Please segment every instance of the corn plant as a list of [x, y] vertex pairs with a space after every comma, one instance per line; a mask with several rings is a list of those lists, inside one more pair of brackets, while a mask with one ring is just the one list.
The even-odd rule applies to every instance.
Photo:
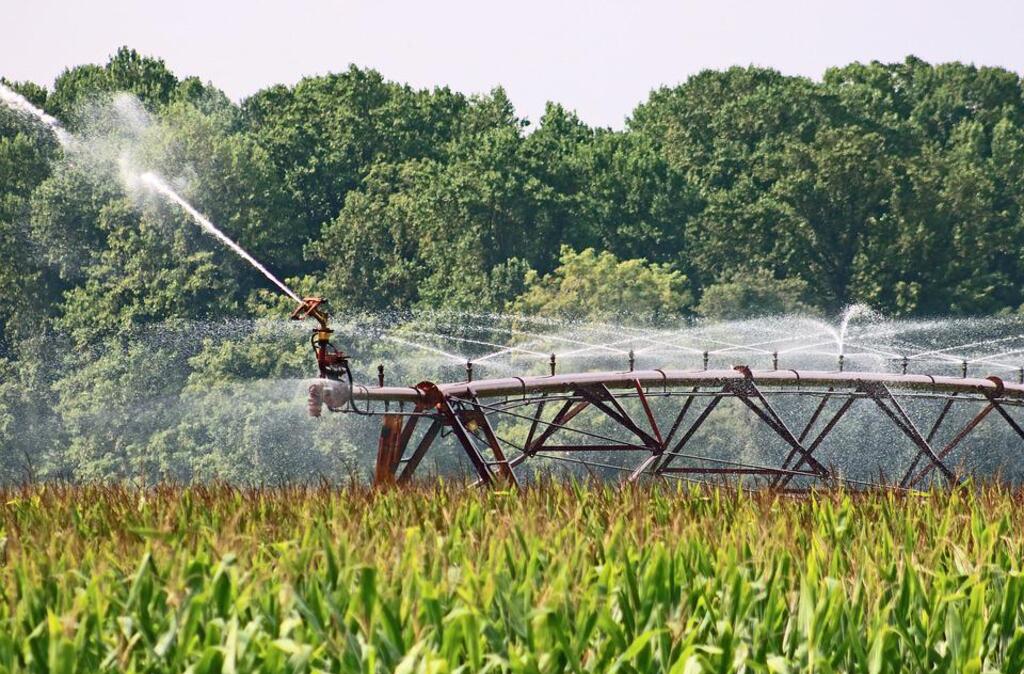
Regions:
[[1024, 666], [1023, 493], [993, 486], [921, 493], [831, 491], [797, 496], [714, 487], [621, 489], [601, 484], [541, 484], [519, 492], [475, 491], [435, 482], [403, 490], [313, 487], [235, 488], [223, 485], [137, 489], [120, 486], [36, 486], [0, 492], [0, 672], [512, 672], [526, 674], [554, 672], [1020, 672]]

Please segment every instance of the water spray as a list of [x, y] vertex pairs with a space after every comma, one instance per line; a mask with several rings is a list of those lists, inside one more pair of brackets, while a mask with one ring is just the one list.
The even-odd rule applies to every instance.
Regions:
[[64, 128], [58, 120], [32, 104], [23, 96], [0, 83], [0, 102], [23, 114], [33, 117], [51, 131], [63, 147], [69, 147], [72, 143], [72, 136]]
[[180, 207], [206, 232], [219, 240], [259, 271], [283, 292], [298, 303], [303, 304], [306, 300], [300, 299], [298, 295], [282, 282], [240, 246], [216, 227], [213, 223], [167, 185], [162, 178], [151, 172], [145, 172], [140, 177], [141, 181], [153, 190]]

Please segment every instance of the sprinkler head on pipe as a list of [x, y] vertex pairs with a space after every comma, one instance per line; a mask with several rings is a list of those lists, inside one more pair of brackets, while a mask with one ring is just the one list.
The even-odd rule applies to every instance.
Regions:
[[333, 331], [328, 325], [329, 316], [325, 309], [326, 302], [323, 298], [315, 297], [307, 297], [300, 301], [299, 305], [290, 316], [292, 320], [314, 319], [318, 324], [313, 330], [311, 338], [311, 343], [315, 353], [320, 376], [326, 379], [336, 380], [347, 379], [351, 382], [351, 374], [348, 364], [348, 356], [330, 342]]
[[312, 318], [318, 322], [321, 331], [328, 333], [332, 332], [327, 323], [329, 317], [325, 310], [326, 300], [319, 297], [305, 297], [299, 304], [290, 316], [291, 320], [303, 320], [307, 318]]

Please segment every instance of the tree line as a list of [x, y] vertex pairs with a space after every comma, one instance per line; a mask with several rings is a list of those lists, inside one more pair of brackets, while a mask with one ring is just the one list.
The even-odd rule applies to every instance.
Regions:
[[[76, 133], [118, 135], [95, 113], [127, 91], [148, 118], [143, 158], [167, 176], [183, 176], [190, 201], [300, 292], [326, 295], [337, 308], [365, 311], [448, 309], [655, 320], [679, 316], [722, 318], [793, 311], [831, 313], [857, 301], [894, 316], [973, 315], [1024, 311], [1024, 94], [1020, 77], [1009, 70], [953, 63], [933, 65], [912, 57], [900, 63], [856, 63], [828, 70], [819, 82], [756, 67], [700, 72], [679, 85], [660, 88], [637, 106], [621, 131], [593, 127], [554, 102], [535, 123], [518, 116], [502, 88], [474, 97], [444, 88], [414, 89], [360, 68], [266, 88], [235, 104], [212, 84], [170, 72], [162, 61], [122, 47], [106, 64], [70, 67], [49, 87], [29, 82], [7, 83]], [[122, 470], [125, 444], [183, 446], [198, 439], [134, 437], [130, 419], [97, 432], [80, 426], [97, 408], [116, 404], [110, 381], [131, 382], [135, 367], [158, 371], [171, 391], [289, 371], [299, 360], [257, 358], [259, 337], [238, 345], [213, 344], [185, 354], [187, 366], [162, 372], [136, 341], [149, 327], [226, 316], [280, 316], [288, 302], [272, 296], [261, 276], [209, 240], [170, 205], [140, 206], [106, 167], [66, 158], [54, 139], [22, 116], [0, 107], [0, 446], [6, 465], [29, 471], [32, 457], [47, 456], [46, 465], [100, 465], [97, 473]], [[38, 409], [40, 397], [65, 404], [56, 422]], [[232, 349], [250, 349], [249, 371], [233, 371]], [[54, 357], [67, 364], [50, 376]], [[92, 402], [73, 401], [84, 390]]]

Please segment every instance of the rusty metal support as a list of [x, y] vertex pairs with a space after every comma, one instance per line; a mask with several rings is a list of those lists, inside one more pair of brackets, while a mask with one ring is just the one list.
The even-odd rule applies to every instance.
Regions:
[[383, 418], [381, 428], [373, 483], [377, 486], [386, 486], [394, 483], [394, 469], [400, 459], [401, 449], [399, 444], [402, 434], [402, 425], [403, 417], [396, 414], [386, 414]]
[[[775, 369], [754, 372], [742, 365], [732, 370], [637, 370], [632, 371], [570, 374], [538, 377], [475, 380], [468, 360], [466, 381], [437, 385], [427, 382], [406, 388], [396, 386], [356, 387], [353, 400], [397, 403], [399, 410], [378, 407], [382, 422], [373, 479], [376, 485], [407, 484], [437, 439], [450, 434], [460, 451], [464, 451], [481, 484], [518, 484], [517, 466], [535, 456], [624, 472], [627, 484], [648, 476], [657, 479], [685, 476], [759, 476], [781, 491], [837, 481], [874, 485], [832, 474], [816, 454], [859, 398], [871, 399], [885, 418], [917, 448], [898, 484], [901, 489], [920, 487], [936, 469], [950, 483], [955, 482], [950, 456], [994, 410], [1022, 441], [1024, 428], [1012, 408], [1024, 406], [1024, 387], [991, 376], [985, 379], [887, 373], [782, 371]], [[716, 457], [694, 447], [696, 435], [725, 398], [734, 398], [785, 443], [778, 460], [744, 463], [728, 453]], [[906, 409], [907, 400], [941, 400], [941, 408], [924, 435]], [[950, 422], [957, 403], [985, 405], [942, 446], [932, 445]], [[789, 407], [779, 407], [779, 400], [798, 400], [805, 396], [817, 397], [813, 405], [796, 407], [811, 414], [790, 430]], [[526, 442], [513, 441], [500, 435], [505, 415], [521, 422]], [[576, 417], [593, 407], [617, 430], [603, 430], [595, 416], [580, 422]], [[679, 406], [664, 417], [662, 404], [680, 397]], [[691, 410], [697, 398], [709, 398], [694, 420]], [[611, 454], [628, 460], [600, 463], [600, 453]], [[553, 419], [544, 420], [551, 404], [558, 403]], [[830, 411], [830, 401], [842, 397], [839, 409]]]
[[[944, 458], [965, 438], [978, 426], [991, 411], [996, 410], [1019, 436], [1024, 440], [1024, 429], [1014, 420], [993, 395], [986, 395], [989, 403], [973, 418], [961, 430], [939, 454], [939, 458]], [[931, 471], [933, 466], [928, 465], [909, 483], [909, 487], [914, 487], [922, 481]]]
[[835, 389], [830, 386], [823, 396], [819, 404], [808, 421], [803, 430], [798, 438], [799, 442], [803, 442], [823, 411], [831, 397]]
[[494, 477], [486, 461], [478, 450], [463, 422], [461, 416], [447, 397], [443, 397], [438, 406], [470, 461], [483, 483], [488, 486], [492, 486], [495, 481]]
[[[955, 401], [956, 393], [953, 393], [945, 403], [937, 418], [925, 439], [931, 445], [938, 431]], [[900, 482], [900, 487], [908, 487], [910, 479], [924, 454], [919, 450]], [[940, 451], [939, 458], [944, 458]]]
[[637, 394], [654, 435], [654, 439], [658, 442], [659, 452], [664, 450], [664, 442], [656, 420], [640, 382], [637, 380], [635, 383]]
[[403, 459], [399, 462], [405, 464], [403, 469], [397, 480], [398, 484], [407, 484], [411, 479], [417, 468], [439, 433], [442, 427], [442, 423], [435, 418], [408, 459]]
[[[824, 410], [834, 391], [834, 388], [829, 387], [822, 397], [818, 405], [815, 409], [798, 438], [799, 442], [803, 443], [819, 417]], [[797, 454], [797, 450], [792, 447], [781, 465], [785, 469]], [[809, 448], [809, 452], [814, 451]]]
[[537, 410], [531, 422], [529, 431], [525, 442], [523, 446], [526, 448], [530, 447], [537, 428], [537, 426], [543, 414], [546, 404], [546, 400], [541, 400], [537, 406]]
[[[878, 383], [860, 387], [876, 404], [932, 462], [943, 474], [950, 484], [956, 483], [956, 477], [942, 462], [928, 442], [920, 433], [909, 416], [884, 384]], [[889, 409], [886, 402], [892, 405], [894, 410]]]
[[669, 432], [664, 441], [664, 445], [668, 446], [671, 442], [674, 436], [688, 412], [695, 398], [695, 394], [699, 392], [699, 387], [693, 387], [690, 395], [686, 397], [686, 401], [680, 410]]
[[[674, 458], [673, 454], [679, 452], [696, 433], [710, 415], [721, 401], [723, 399], [722, 395], [717, 395], [708, 403], [694, 422], [675, 446], [670, 451], [664, 452], [665, 457], [664, 460], [657, 464], [654, 469], [654, 473], [661, 473], [671, 464]], [[727, 392], [723, 389], [722, 393]]]
[[653, 450], [657, 450], [661, 448], [660, 442], [638, 426], [607, 388], [602, 385], [592, 387], [582, 387], [576, 390], [577, 394], [586, 399], [589, 403], [638, 437], [646, 446]]
[[1015, 421], [998, 401], [993, 397], [989, 397], [990, 402], [1011, 428], [1024, 440], [1024, 429]]
[[[752, 380], [748, 379], [740, 383], [736, 383], [729, 386], [732, 391], [738, 395], [739, 399], [782, 438], [795, 451], [802, 455], [803, 461], [809, 465], [811, 469], [825, 479], [830, 476], [828, 470], [814, 458], [795, 436], [764, 396]], [[763, 409], [753, 403], [751, 396], [759, 401], [763, 407]]]
[[[945, 459], [961, 441], [967, 437], [987, 416], [996, 407], [990, 403], [984, 407], [981, 411], [970, 420], [938, 454], [939, 459]], [[906, 486], [909, 488], [915, 488], [934, 468], [935, 464], [930, 464], [925, 466], [917, 476], [905, 484], [901, 481], [901, 486]]]
[[578, 402], [574, 405], [572, 400], [567, 400], [551, 422], [548, 422], [547, 428], [532, 443], [525, 445], [524, 454], [528, 455], [536, 452], [543, 448], [545, 441], [558, 430], [589, 406], [589, 402], [585, 401]]
[[518, 487], [519, 483], [511, 466], [506, 458], [498, 438], [479, 400], [474, 396], [471, 403], [478, 414], [480, 428], [493, 455], [498, 469], [499, 476], [508, 483]]
[[[807, 447], [807, 455], [812, 455], [833, 430], [838, 423], [848, 411], [856, 399], [852, 396], [847, 398], [811, 444]], [[792, 479], [794, 475], [786, 475], [776, 482], [773, 486], [780, 489], [784, 489]], [[805, 457], [801, 456], [791, 470], [799, 471], [805, 461]], [[796, 456], [795, 448], [783, 464], [783, 469], [789, 469], [789, 461]]]
[[[661, 446], [660, 451], [655, 452], [640, 463], [627, 478], [627, 482], [635, 482], [650, 468], [657, 465], [685, 417], [694, 400], [699, 387], [694, 387], [691, 391], [691, 395], [687, 396], [686, 400], [675, 419], [668, 435], [663, 440], [650, 412], [650, 408], [644, 399], [644, 405]], [[636, 382], [639, 394], [640, 386], [639, 381]]]

